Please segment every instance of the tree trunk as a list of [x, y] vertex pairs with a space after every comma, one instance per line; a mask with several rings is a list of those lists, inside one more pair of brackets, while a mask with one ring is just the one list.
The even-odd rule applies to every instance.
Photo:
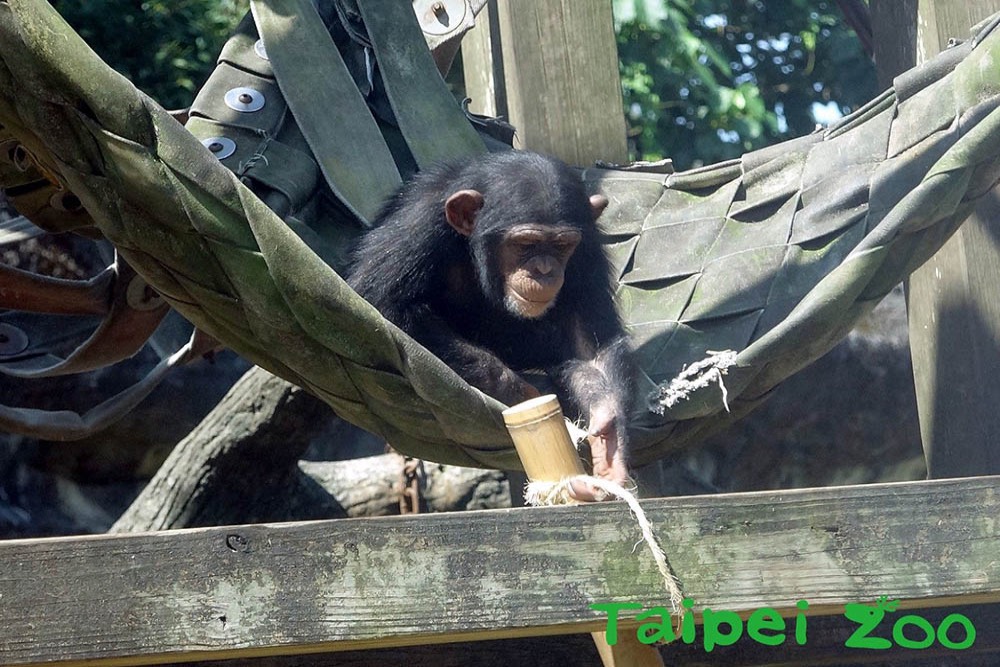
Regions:
[[[181, 441], [134, 503], [112, 527], [110, 532], [135, 532], [199, 526], [281, 520], [291, 498], [297, 497], [301, 491], [297, 463], [312, 434], [326, 422], [330, 409], [304, 391], [256, 367], [246, 373], [195, 429]], [[316, 508], [319, 516], [329, 512], [331, 507], [323, 507], [322, 495], [318, 494], [310, 500], [321, 505]]]
[[[340, 462], [298, 462], [311, 439], [325, 427], [331, 416], [329, 408], [308, 393], [255, 367], [246, 373], [212, 411], [177, 447], [125, 514], [113, 526], [110, 532], [136, 532], [213, 525], [399, 514], [405, 458], [395, 453]], [[507, 478], [501, 472], [419, 462], [416, 468], [421, 511], [451, 511], [510, 507]]]

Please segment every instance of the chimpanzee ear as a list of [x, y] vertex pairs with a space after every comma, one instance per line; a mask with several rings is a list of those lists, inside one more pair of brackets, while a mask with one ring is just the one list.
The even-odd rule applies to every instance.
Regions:
[[609, 200], [603, 195], [596, 194], [590, 196], [589, 201], [593, 219], [596, 220], [602, 213], [609, 204]]
[[484, 202], [483, 195], [475, 190], [461, 190], [448, 197], [445, 206], [446, 217], [449, 223], [459, 234], [468, 237], [473, 233], [476, 215], [482, 207]]

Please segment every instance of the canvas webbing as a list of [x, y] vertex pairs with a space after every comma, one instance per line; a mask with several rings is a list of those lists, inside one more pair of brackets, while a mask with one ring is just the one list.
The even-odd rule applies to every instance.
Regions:
[[474, 129], [438, 72], [410, 3], [393, 0], [358, 0], [357, 3], [373, 46], [380, 74], [399, 127], [421, 170], [442, 161], [486, 152], [485, 143]]
[[351, 211], [365, 221], [371, 221], [386, 198], [391, 195], [400, 183], [399, 172], [377, 125], [320, 16], [309, 0], [251, 0], [251, 8], [267, 53], [283, 94], [331, 189]]

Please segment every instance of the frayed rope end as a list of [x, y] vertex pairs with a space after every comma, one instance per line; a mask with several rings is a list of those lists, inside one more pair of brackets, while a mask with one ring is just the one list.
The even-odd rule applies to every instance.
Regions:
[[728, 402], [728, 391], [723, 380], [729, 369], [736, 364], [737, 353], [731, 349], [723, 351], [707, 351], [708, 356], [704, 359], [684, 368], [678, 375], [667, 383], [661, 385], [648, 396], [647, 402], [650, 410], [660, 415], [683, 400], [688, 400], [695, 391], [716, 383], [721, 389], [723, 406], [730, 413]]

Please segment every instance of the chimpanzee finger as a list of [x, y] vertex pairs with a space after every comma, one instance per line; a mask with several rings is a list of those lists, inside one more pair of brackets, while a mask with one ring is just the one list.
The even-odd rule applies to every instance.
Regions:
[[[627, 469], [618, 440], [617, 436], [613, 430], [606, 436], [587, 436], [591, 451], [593, 470], [594, 475], [623, 486], [627, 483], [628, 479]], [[571, 485], [570, 493], [575, 499], [585, 502], [599, 501], [607, 499], [607, 494], [602, 490], [582, 482], [576, 482]]]
[[613, 406], [601, 405], [591, 409], [588, 427], [588, 435], [598, 437], [615, 437], [616, 412]]

